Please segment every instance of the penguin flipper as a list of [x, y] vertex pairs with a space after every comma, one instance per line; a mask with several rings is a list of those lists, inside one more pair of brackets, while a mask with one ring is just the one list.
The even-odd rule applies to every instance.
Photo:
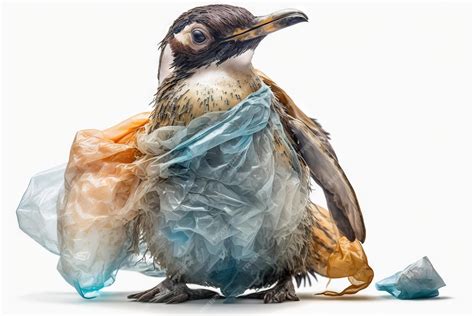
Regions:
[[305, 115], [296, 105], [292, 99], [272, 80], [268, 76], [257, 70], [257, 73], [265, 84], [269, 86], [281, 105], [280, 117], [288, 133], [292, 139], [295, 150], [299, 153], [310, 170], [313, 178], [322, 188], [325, 194], [329, 210], [339, 229], [351, 242], [357, 239], [364, 243], [366, 232], [362, 215], [355, 192], [345, 174], [343, 170], [340, 166], [336, 155], [329, 141], [329, 134], [323, 129], [319, 123]]

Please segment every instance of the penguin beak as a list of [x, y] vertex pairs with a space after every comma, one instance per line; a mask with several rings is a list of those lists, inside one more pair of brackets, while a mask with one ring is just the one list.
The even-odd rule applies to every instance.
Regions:
[[254, 24], [247, 28], [240, 28], [234, 31], [231, 35], [224, 39], [224, 41], [234, 40], [245, 41], [265, 36], [269, 34], [295, 24], [302, 22], [307, 22], [308, 18], [306, 14], [298, 10], [288, 9], [286, 10], [281, 10], [266, 16], [256, 17]]

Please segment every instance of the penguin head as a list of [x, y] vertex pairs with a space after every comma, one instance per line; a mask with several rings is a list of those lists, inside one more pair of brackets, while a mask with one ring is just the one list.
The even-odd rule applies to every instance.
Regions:
[[308, 21], [307, 17], [303, 12], [296, 10], [282, 10], [266, 16], [257, 17], [244, 8], [228, 5], [208, 5], [194, 8], [182, 14], [174, 21], [165, 37], [160, 44], [161, 51], [159, 77], [160, 83], [170, 72], [189, 73], [199, 68], [213, 64], [218, 65], [229, 59], [239, 56], [250, 50], [253, 51], [264, 37], [270, 33], [301, 22]]

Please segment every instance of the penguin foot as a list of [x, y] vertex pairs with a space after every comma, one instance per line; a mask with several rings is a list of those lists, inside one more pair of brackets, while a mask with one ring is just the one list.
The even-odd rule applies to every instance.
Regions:
[[270, 303], [280, 303], [286, 301], [299, 301], [298, 295], [297, 297], [295, 290], [291, 277], [288, 277], [277, 282], [275, 286], [267, 290], [254, 293], [243, 296], [241, 297], [244, 298], [263, 299], [265, 304]]
[[132, 299], [138, 302], [161, 303], [171, 304], [180, 303], [190, 300], [206, 299], [215, 298], [220, 298], [219, 294], [213, 291], [202, 289], [190, 289], [184, 282], [180, 282], [167, 278], [155, 287], [145, 291], [129, 295], [127, 298]]

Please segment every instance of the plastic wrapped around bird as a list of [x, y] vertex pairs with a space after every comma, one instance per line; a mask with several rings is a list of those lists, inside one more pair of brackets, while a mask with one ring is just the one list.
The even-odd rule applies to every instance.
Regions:
[[[300, 168], [298, 155], [287, 145], [285, 153], [292, 168], [286, 168], [273, 157], [284, 154], [275, 150], [274, 144], [288, 142], [280, 122], [271, 106], [272, 93], [266, 85], [229, 111], [210, 113], [197, 118], [187, 126], [164, 127], [148, 131], [148, 113], [139, 114], [107, 130], [85, 130], [78, 133], [73, 143], [67, 167], [53, 169], [33, 177], [17, 211], [20, 227], [42, 245], [60, 256], [58, 269], [62, 275], [84, 298], [96, 297], [100, 289], [113, 283], [118, 269], [130, 269], [161, 277], [166, 273], [161, 266], [168, 257], [179, 257], [197, 276], [196, 283], [219, 287], [226, 296], [237, 296], [248, 288], [266, 285], [264, 276], [250, 273], [252, 266], [278, 266], [277, 261], [285, 259], [275, 255], [275, 246], [298, 252], [307, 242], [311, 245], [305, 262], [308, 270], [330, 278], [349, 278], [351, 285], [340, 293], [329, 291], [322, 293], [330, 296], [356, 293], [369, 285], [373, 276], [360, 242], [342, 236], [328, 211], [307, 202], [308, 170]], [[309, 235], [290, 235], [299, 229], [302, 216], [310, 216], [312, 225]], [[146, 234], [153, 234], [150, 238], [142, 238]], [[167, 262], [168, 270], [174, 267]]]

